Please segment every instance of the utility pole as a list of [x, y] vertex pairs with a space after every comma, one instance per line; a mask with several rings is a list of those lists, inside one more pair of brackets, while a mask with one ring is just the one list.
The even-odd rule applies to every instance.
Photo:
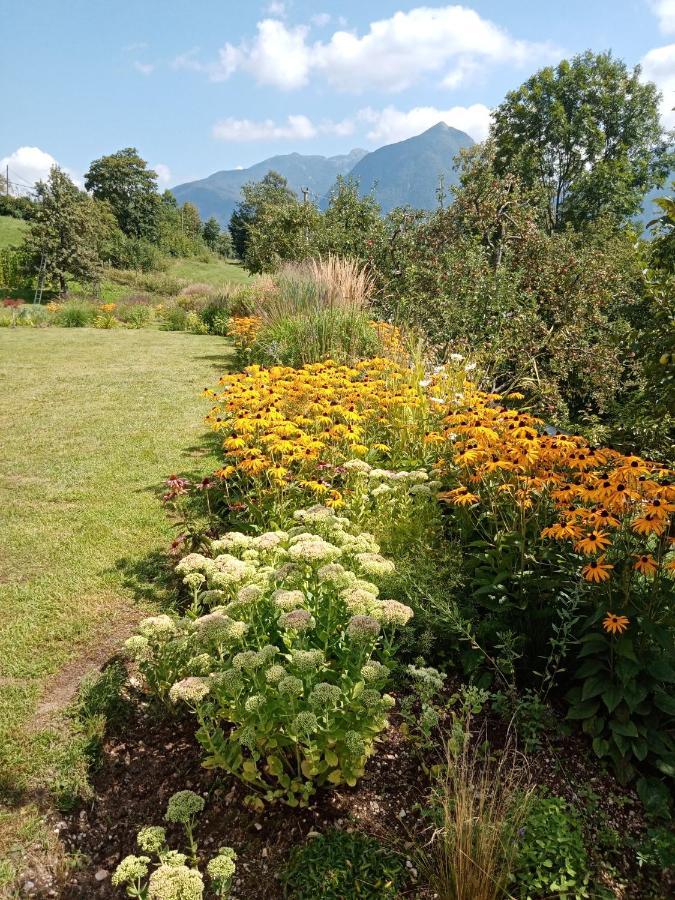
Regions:
[[303, 204], [307, 204], [308, 200], [309, 188], [307, 187], [302, 187], [301, 189], [303, 196]]

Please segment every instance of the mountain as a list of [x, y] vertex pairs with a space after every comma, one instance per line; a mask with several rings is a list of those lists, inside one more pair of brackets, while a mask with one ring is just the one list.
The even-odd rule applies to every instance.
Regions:
[[359, 182], [360, 193], [365, 194], [372, 190], [384, 213], [398, 206], [408, 205], [422, 209], [432, 209], [437, 203], [436, 191], [439, 185], [439, 178], [443, 176], [446, 189], [458, 182], [457, 174], [453, 169], [453, 159], [461, 149], [471, 147], [475, 142], [465, 133], [440, 122], [421, 134], [396, 143], [384, 146], [364, 156], [351, 170], [350, 175]]
[[296, 153], [271, 157], [246, 169], [228, 170], [219, 171], [203, 179], [178, 185], [171, 190], [179, 203], [190, 202], [197, 206], [203, 220], [213, 216], [223, 225], [227, 225], [232, 211], [241, 199], [241, 187], [248, 182], [261, 180], [271, 169], [277, 171], [287, 179], [290, 188], [300, 196], [302, 188], [309, 188], [312, 199], [321, 198], [328, 192], [340, 174], [347, 175], [368, 152], [361, 149], [354, 149], [350, 153], [331, 157], [303, 155]]

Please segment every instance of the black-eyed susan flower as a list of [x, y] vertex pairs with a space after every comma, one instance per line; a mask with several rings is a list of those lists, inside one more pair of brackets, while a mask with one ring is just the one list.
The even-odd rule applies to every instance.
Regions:
[[626, 631], [630, 623], [628, 617], [621, 615], [617, 615], [608, 611], [605, 618], [603, 620], [602, 624], [605, 631], [613, 635], [617, 634], [621, 634]]
[[613, 566], [605, 562], [605, 557], [601, 556], [597, 560], [593, 560], [586, 565], [582, 570], [582, 575], [587, 582], [600, 583], [609, 580]]
[[634, 569], [647, 577], [652, 577], [658, 571], [658, 563], [651, 554], [645, 554], [635, 557]]
[[586, 554], [592, 554], [603, 550], [612, 543], [603, 531], [591, 531], [577, 542], [575, 549]]

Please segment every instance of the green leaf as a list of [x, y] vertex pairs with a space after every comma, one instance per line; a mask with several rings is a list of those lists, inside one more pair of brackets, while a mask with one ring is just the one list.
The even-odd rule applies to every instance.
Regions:
[[582, 690], [582, 701], [585, 701], [602, 693], [606, 687], [608, 679], [606, 675], [603, 673], [588, 678], [584, 683]]
[[623, 691], [621, 687], [615, 684], [611, 684], [602, 694], [602, 699], [609, 711], [609, 712], [613, 712], [623, 698]]
[[615, 646], [615, 651], [616, 655], [633, 661], [638, 663], [631, 638], [625, 636], [617, 639]]
[[649, 662], [648, 670], [651, 675], [659, 681], [664, 681], [670, 683], [675, 683], [675, 669], [665, 658], [658, 658]]
[[639, 733], [635, 724], [631, 721], [623, 722], [612, 720], [610, 723], [611, 730], [616, 734], [631, 738], [635, 738], [639, 737]]
[[567, 714], [567, 718], [578, 720], [590, 718], [595, 715], [599, 707], [599, 701], [586, 701], [570, 707]]
[[675, 697], [661, 690], [654, 691], [653, 697], [655, 706], [663, 712], [671, 716], [675, 716]]
[[608, 741], [601, 737], [595, 737], [592, 743], [593, 749], [596, 754], [599, 758], [603, 758], [608, 754], [610, 746]]

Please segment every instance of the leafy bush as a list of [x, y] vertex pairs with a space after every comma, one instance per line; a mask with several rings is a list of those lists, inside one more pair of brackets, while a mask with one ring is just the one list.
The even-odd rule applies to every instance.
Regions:
[[248, 799], [257, 806], [280, 799], [292, 806], [306, 804], [319, 785], [356, 784], [374, 747], [374, 739], [386, 727], [387, 713], [395, 701], [381, 692], [389, 674], [385, 663], [392, 655], [396, 630], [410, 619], [413, 610], [395, 601], [378, 598], [379, 586], [394, 574], [394, 565], [381, 556], [373, 535], [359, 531], [328, 507], [317, 506], [295, 512], [296, 525], [287, 532], [266, 532], [255, 539], [233, 531], [211, 544], [211, 557], [190, 553], [176, 568], [193, 595], [187, 619], [177, 622], [165, 616], [141, 622], [141, 634], [127, 642], [151, 688], [159, 695], [193, 708], [200, 724], [197, 736], [207, 754], [204, 765], [223, 768], [241, 779], [256, 792]]
[[149, 305], [142, 303], [128, 303], [120, 305], [117, 311], [117, 318], [131, 328], [141, 328], [150, 324], [153, 319], [153, 308]]
[[330, 900], [341, 900], [348, 897], [378, 898], [397, 897], [405, 879], [405, 866], [402, 857], [386, 848], [373, 838], [358, 832], [345, 833], [334, 829], [325, 834], [313, 838], [294, 850], [280, 877], [287, 897], [291, 900], [315, 900], [318, 896]]
[[591, 896], [589, 866], [580, 817], [563, 799], [549, 795], [541, 790], [530, 798], [526, 818], [518, 832], [519, 840], [512, 881], [516, 888], [517, 895], [525, 900], [535, 900], [540, 897], [561, 896], [572, 898], [586, 898]]
[[182, 331], [186, 330], [186, 326], [188, 314], [185, 310], [178, 306], [171, 306], [163, 310], [162, 317], [162, 329], [170, 331]]
[[55, 324], [64, 327], [86, 327], [92, 323], [96, 313], [95, 307], [88, 303], [80, 301], [66, 301], [55, 315]]

